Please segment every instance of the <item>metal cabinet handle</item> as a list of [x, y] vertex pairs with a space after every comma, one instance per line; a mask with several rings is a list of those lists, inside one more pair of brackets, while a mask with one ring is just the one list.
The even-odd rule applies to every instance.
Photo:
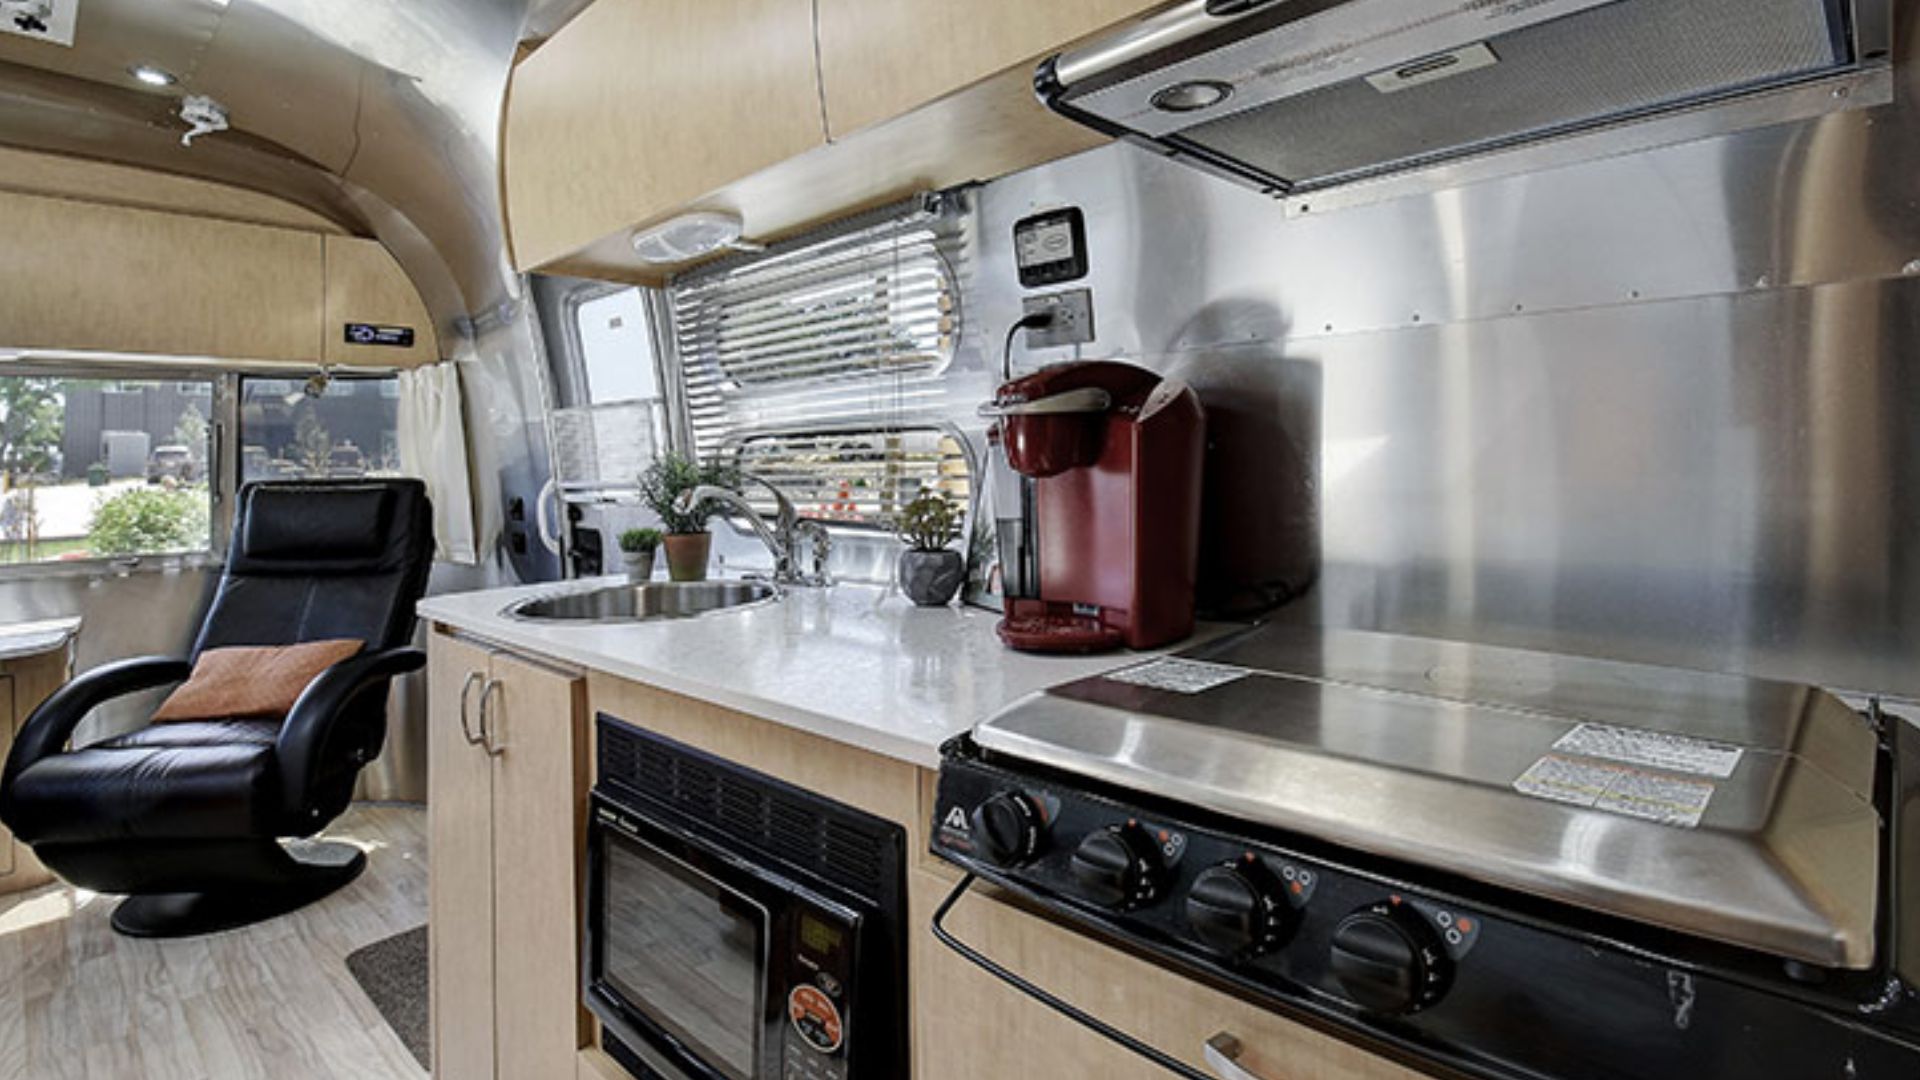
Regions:
[[1096, 1017], [1007, 969], [956, 937], [943, 924], [953, 908], [978, 879], [969, 871], [933, 913], [930, 928], [936, 939], [967, 961], [1038, 1003], [1185, 1080], [1215, 1080], [1191, 1066]]
[[1221, 1080], [1281, 1080], [1280, 1076], [1232, 1034], [1223, 1031], [1208, 1039], [1203, 1047], [1205, 1061]]
[[470, 745], [478, 745], [482, 738], [475, 734], [470, 723], [470, 697], [473, 687], [478, 683], [482, 683], [486, 677], [482, 672], [475, 671], [468, 673], [460, 694], [460, 723], [465, 741]]
[[505, 751], [505, 745], [494, 741], [494, 734], [489, 725], [489, 704], [492, 700], [496, 691], [503, 685], [499, 680], [488, 678], [483, 686], [479, 701], [479, 729], [480, 741], [489, 756], [501, 756]]

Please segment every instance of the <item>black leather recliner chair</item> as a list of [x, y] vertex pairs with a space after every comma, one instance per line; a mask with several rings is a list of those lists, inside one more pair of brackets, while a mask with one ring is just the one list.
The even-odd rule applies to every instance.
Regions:
[[[377, 756], [385, 738], [388, 689], [393, 677], [424, 667], [425, 655], [409, 646], [434, 549], [429, 500], [417, 480], [259, 483], [242, 489], [229, 558], [189, 659], [134, 658], [91, 669], [54, 693], [28, 718], [0, 775], [0, 819], [51, 869], [72, 884], [104, 893], [132, 894], [113, 912], [114, 929], [133, 936], [170, 937], [212, 932], [271, 918], [323, 897], [357, 877], [366, 857], [350, 844], [313, 844], [292, 852], [279, 839], [312, 836], [346, 808], [360, 768]], [[332, 638], [360, 638], [366, 650], [315, 677], [286, 716], [164, 723], [70, 750], [64, 748], [84, 715], [110, 699], [183, 681], [202, 650], [223, 646], [282, 645]]]

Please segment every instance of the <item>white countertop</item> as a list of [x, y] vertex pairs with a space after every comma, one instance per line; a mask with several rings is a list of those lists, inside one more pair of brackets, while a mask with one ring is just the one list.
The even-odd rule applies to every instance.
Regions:
[[0, 660], [16, 659], [37, 655], [66, 647], [79, 632], [83, 621], [78, 617], [64, 617], [28, 622], [0, 624]]
[[825, 589], [790, 588], [779, 602], [685, 619], [590, 625], [523, 621], [504, 616], [504, 608], [521, 599], [621, 584], [620, 577], [431, 597], [419, 604], [420, 615], [506, 647], [571, 663], [717, 704], [919, 765], [937, 767], [939, 745], [1031, 691], [1138, 662], [1142, 654], [1122, 652], [1090, 657], [1045, 657], [1005, 649], [995, 634], [998, 613], [961, 606], [918, 609], [896, 591], [848, 583]]

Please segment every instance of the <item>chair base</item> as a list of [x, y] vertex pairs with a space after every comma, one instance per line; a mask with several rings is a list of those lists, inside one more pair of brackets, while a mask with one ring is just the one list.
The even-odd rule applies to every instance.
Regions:
[[204, 935], [244, 927], [286, 914], [319, 900], [352, 882], [366, 869], [366, 853], [350, 844], [308, 841], [291, 850], [276, 845], [284, 862], [272, 882], [217, 891], [132, 895], [120, 903], [111, 916], [112, 929], [123, 935], [138, 938], [177, 938]]

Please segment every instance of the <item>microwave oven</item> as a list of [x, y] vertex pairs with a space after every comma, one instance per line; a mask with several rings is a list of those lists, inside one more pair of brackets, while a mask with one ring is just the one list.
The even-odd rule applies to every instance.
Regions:
[[641, 1080], [890, 1080], [906, 1075], [904, 832], [899, 826], [603, 715], [598, 718], [600, 771], [590, 804], [583, 982], [586, 1005], [603, 1023], [606, 1051]]

